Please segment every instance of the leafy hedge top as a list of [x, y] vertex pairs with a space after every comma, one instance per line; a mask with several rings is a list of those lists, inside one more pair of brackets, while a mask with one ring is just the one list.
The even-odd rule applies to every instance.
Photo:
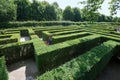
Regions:
[[[69, 47], [81, 43], [81, 42], [84, 42], [89, 40], [95, 39], [95, 38], [100, 38], [101, 36], [100, 35], [90, 35], [91, 36], [83, 37], [83, 38], [78, 38], [73, 40], [66, 41], [62, 43], [55, 44], [50, 46], [44, 46], [45, 44], [42, 46], [42, 45], [40, 46], [40, 44], [39, 44], [39, 47], [37, 48], [39, 50], [35, 53], [36, 55], [42, 55], [42, 54], [45, 54], [52, 51], [57, 50], [63, 48]], [[36, 41], [36, 45], [38, 45]], [[40, 41], [39, 41], [40, 42]], [[42, 42], [42, 41], [41, 42]], [[44, 47], [43, 46], [44, 46]]]
[[103, 57], [107, 54], [111, 52], [116, 46], [118, 43], [117, 43], [113, 41], [108, 41], [104, 43], [99, 46], [96, 47], [84, 54], [72, 60], [57, 68], [52, 70], [52, 71], [47, 72], [41, 76], [36, 79], [39, 80], [76, 80], [80, 78], [80, 80], [83, 80], [84, 75], [85, 77], [86, 72], [89, 72], [94, 65], [99, 62], [102, 58]]

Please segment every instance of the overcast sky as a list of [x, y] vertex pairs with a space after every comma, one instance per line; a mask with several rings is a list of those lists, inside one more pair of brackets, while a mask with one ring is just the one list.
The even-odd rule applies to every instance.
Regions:
[[[39, 0], [39, 1], [48, 1], [49, 3], [57, 2], [59, 4], [60, 8], [64, 9], [67, 6], [70, 5], [71, 7], [79, 7], [79, 8], [82, 8], [81, 4], [78, 4], [79, 3], [79, 1], [82, 1], [82, 0]], [[108, 8], [109, 8], [109, 5], [108, 2], [110, 2], [111, 0], [105, 0], [105, 2], [102, 4], [102, 9], [101, 10], [99, 10], [100, 13], [104, 14], [109, 16], [110, 15], [110, 12]], [[119, 16], [120, 17], [120, 11], [118, 11], [117, 16]], [[118, 15], [119, 14], [119, 15]]]

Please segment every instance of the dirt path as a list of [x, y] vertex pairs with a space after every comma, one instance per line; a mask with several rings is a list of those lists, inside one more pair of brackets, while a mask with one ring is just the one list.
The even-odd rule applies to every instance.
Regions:
[[31, 59], [29, 59], [27, 60], [18, 62], [18, 63], [13, 64], [9, 66], [8, 65], [9, 76], [9, 80], [35, 80], [36, 77], [40, 74], [38, 70], [37, 69], [35, 62]]
[[120, 60], [111, 60], [109, 63], [102, 72], [97, 78], [96, 80], [120, 80]]

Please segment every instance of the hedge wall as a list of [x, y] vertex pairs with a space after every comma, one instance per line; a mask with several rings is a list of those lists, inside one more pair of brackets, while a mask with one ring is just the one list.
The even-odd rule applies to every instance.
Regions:
[[6, 67], [5, 58], [4, 57], [0, 57], [0, 80], [8, 80], [8, 73]]
[[0, 39], [0, 45], [11, 43], [17, 42], [19, 40], [16, 38], [12, 39]]
[[41, 76], [36, 79], [37, 80], [94, 80], [97, 74], [101, 72], [101, 71], [106, 65], [109, 61], [113, 55], [113, 53], [118, 43], [117, 43], [113, 41], [108, 41], [104, 43], [99, 46], [96, 47], [86, 53], [85, 53], [82, 55], [64, 64], [57, 68], [47, 72]]
[[93, 36], [89, 36], [85, 37], [72, 40], [67, 41], [62, 43], [59, 43], [54, 45], [48, 46], [44, 46], [44, 47], [39, 44], [38, 47], [34, 46], [36, 47], [35, 50], [35, 57], [38, 68], [39, 69], [41, 73], [43, 73], [48, 70], [52, 69], [66, 62], [67, 61], [71, 60], [72, 58], [77, 56], [80, 55], [80, 51], [81, 53], [86, 51], [99, 44], [100, 42], [101, 36], [99, 35], [91, 35]]
[[53, 33], [51, 34], [55, 36], [58, 35], [62, 35], [74, 33], [82, 32], [84, 30], [82, 30], [78, 28], [79, 29], [75, 30], [70, 31], [72, 30], [68, 31], [64, 31]]
[[4, 55], [6, 60], [6, 63], [9, 64], [14, 63], [12, 62], [17, 62], [19, 60], [28, 58], [34, 55], [34, 48], [32, 43], [30, 42], [26, 43], [28, 42], [24, 43], [21, 43], [17, 42], [19, 43], [14, 43], [8, 44], [1, 46], [0, 47], [0, 55]]
[[1, 22], [0, 24], [0, 28], [11, 28], [16, 27], [27, 26], [25, 27], [34, 26], [47, 26], [60, 25], [66, 26], [68, 25], [72, 25], [76, 24], [74, 25], [87, 24], [84, 22], [85, 23], [78, 22], [64, 21], [38, 21], [40, 22], [36, 21], [27, 21], [23, 22]]
[[52, 44], [58, 43], [61, 42], [68, 40], [69, 40], [81, 37], [89, 36], [90, 34], [86, 32], [82, 32], [78, 33], [70, 34], [65, 35], [53, 36], [52, 39]]

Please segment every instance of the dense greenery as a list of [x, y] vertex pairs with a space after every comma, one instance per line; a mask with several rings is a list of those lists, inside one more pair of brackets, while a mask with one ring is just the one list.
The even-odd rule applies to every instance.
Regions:
[[49, 80], [47, 79], [54, 80], [94, 80], [98, 73], [100, 73], [102, 69], [106, 66], [110, 59], [113, 55], [113, 53], [118, 43], [117, 43], [113, 41], [108, 41], [106, 42], [105, 42], [99, 46], [96, 47], [86, 53], [83, 54], [72, 60], [68, 62], [63, 65], [62, 65], [57, 68], [47, 72], [41, 76], [36, 79], [38, 80]]
[[5, 57], [1, 57], [0, 55], [0, 80], [8, 80], [8, 74], [7, 70], [6, 65]]
[[13, 1], [9, 0], [0, 0], [0, 22], [9, 21], [15, 20], [16, 18], [16, 7]]
[[[89, 21], [94, 22], [92, 21], [105, 22], [119, 22], [120, 20], [120, 18], [116, 17], [115, 18], [111, 16], [106, 16], [98, 12], [98, 9], [100, 9], [102, 4], [103, 4], [104, 0], [88, 0], [85, 2], [80, 2], [85, 5], [87, 5], [82, 9], [80, 11], [80, 9], [76, 7], [74, 8], [70, 8], [72, 7], [68, 6], [63, 10], [61, 9], [57, 3], [58, 2], [55, 2], [51, 4], [46, 1], [30, 0], [1, 0], [0, 3], [0, 20], [1, 22], [17, 20], [16, 21], [29, 21], [33, 20], [38, 21], [59, 21], [63, 20], [72, 21]], [[120, 8], [119, 7], [119, 0], [112, 0], [110, 10], [111, 8], [111, 14], [115, 15]]]

